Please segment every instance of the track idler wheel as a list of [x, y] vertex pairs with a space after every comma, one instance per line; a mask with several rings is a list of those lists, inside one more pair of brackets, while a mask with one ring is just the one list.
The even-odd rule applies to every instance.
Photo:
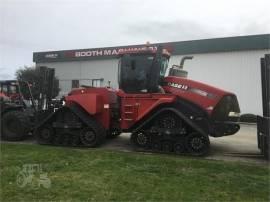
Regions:
[[45, 126], [39, 129], [36, 133], [37, 138], [37, 142], [40, 144], [51, 144], [51, 142], [53, 139], [55, 133], [52, 127], [48, 125], [45, 125]]
[[202, 135], [196, 132], [194, 132], [187, 135], [186, 140], [186, 148], [188, 152], [192, 155], [197, 156], [202, 156], [208, 153], [210, 147], [210, 143], [209, 138], [210, 137]]

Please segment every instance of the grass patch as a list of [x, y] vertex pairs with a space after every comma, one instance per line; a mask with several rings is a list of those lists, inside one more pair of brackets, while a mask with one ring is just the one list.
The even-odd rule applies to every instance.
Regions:
[[[92, 201], [165, 201], [269, 201], [269, 173], [270, 169], [267, 167], [229, 162], [216, 161], [184, 157], [161, 155], [147, 155], [135, 153], [130, 153], [106, 151], [99, 149], [82, 149], [66, 148], [32, 145], [2, 144], [1, 145], [1, 201], [57, 201], [62, 200], [83, 201], [87, 200]], [[35, 172], [32, 182], [21, 188], [17, 185], [16, 180], [24, 164], [37, 164], [41, 165], [43, 172], [46, 172], [51, 182], [50, 188], [38, 187], [37, 183], [40, 176]]]

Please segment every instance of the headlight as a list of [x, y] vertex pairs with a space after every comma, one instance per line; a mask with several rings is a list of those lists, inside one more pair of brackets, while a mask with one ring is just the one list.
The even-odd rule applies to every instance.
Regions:
[[228, 116], [231, 117], [240, 117], [240, 113], [236, 112], [229, 112]]

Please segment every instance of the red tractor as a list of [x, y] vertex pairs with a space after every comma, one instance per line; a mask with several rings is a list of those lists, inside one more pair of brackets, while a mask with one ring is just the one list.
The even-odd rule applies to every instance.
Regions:
[[92, 147], [96, 147], [104, 142], [106, 136], [114, 136], [123, 132], [127, 132], [131, 133], [131, 140], [134, 145], [147, 149], [156, 151], [180, 153], [189, 153], [193, 155], [203, 155], [207, 153], [210, 145], [209, 136], [218, 137], [235, 134], [239, 130], [240, 126], [236, 123], [240, 110], [236, 96], [232, 93], [195, 81], [186, 78], [188, 73], [182, 69], [183, 62], [179, 65], [175, 65], [170, 69], [168, 69], [168, 63], [170, 55], [166, 50], [159, 47], [155, 50], [146, 47], [144, 50], [136, 51], [127, 51], [120, 54], [118, 78], [119, 86], [119, 91], [108, 87], [102, 87], [96, 88], [92, 87], [77, 89], [70, 92], [65, 98], [65, 105], [49, 116], [36, 127], [35, 133], [40, 144], [66, 145]]
[[54, 111], [54, 108], [57, 108], [60, 102], [52, 99], [54, 73], [54, 69], [49, 68], [45, 67], [39, 67], [39, 71], [38, 76], [39, 78], [38, 83], [40, 83], [38, 91], [39, 98], [34, 99], [32, 92], [32, 85], [26, 81], [18, 80], [0, 80], [0, 119], [1, 123], [0, 132], [0, 138], [4, 140], [13, 141], [18, 141], [22, 140], [26, 138], [32, 133], [35, 126], [37, 124], [46, 117]]

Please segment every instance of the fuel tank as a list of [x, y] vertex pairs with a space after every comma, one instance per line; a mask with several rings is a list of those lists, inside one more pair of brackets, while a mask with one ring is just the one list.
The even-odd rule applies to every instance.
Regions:
[[109, 129], [111, 125], [112, 114], [118, 109], [117, 91], [111, 88], [101, 87], [97, 88], [93, 87], [89, 87], [85, 88], [81, 88], [72, 90], [68, 95], [64, 98], [67, 106], [69, 106], [73, 104], [75, 104], [79, 106], [84, 109], [87, 113], [96, 118], [104, 127], [104, 128]]

